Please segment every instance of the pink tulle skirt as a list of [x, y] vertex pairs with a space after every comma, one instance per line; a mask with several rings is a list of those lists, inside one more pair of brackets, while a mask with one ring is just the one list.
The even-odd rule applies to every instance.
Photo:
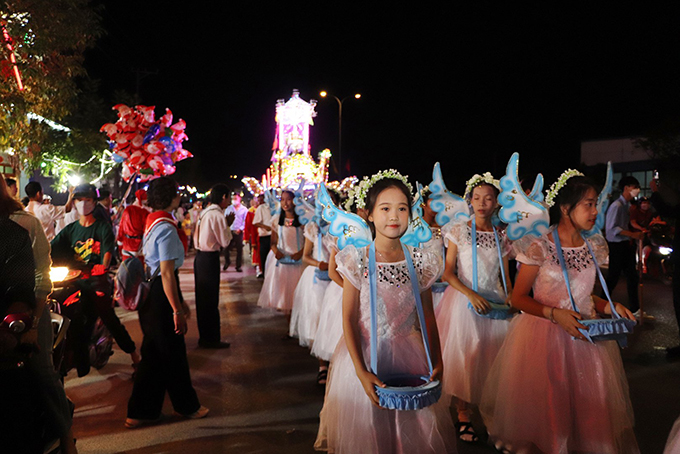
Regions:
[[495, 442], [516, 453], [545, 453], [564, 454], [576, 452], [606, 454], [639, 453], [633, 430], [634, 421], [627, 381], [616, 341], [591, 343], [575, 340], [559, 326], [548, 321], [528, 314], [520, 314], [513, 320], [505, 341], [490, 372], [485, 386], [480, 409], [491, 438]]
[[299, 339], [300, 346], [307, 347], [311, 346], [314, 341], [317, 331], [318, 324], [324, 296], [326, 289], [329, 285], [330, 281], [326, 281], [315, 278], [315, 273], [316, 267], [309, 266], [303, 271], [294, 293], [293, 305], [289, 330], [289, 335]]
[[294, 292], [302, 273], [303, 265], [294, 265], [278, 264], [273, 252], [271, 250], [267, 258], [264, 282], [259, 296], [257, 306], [276, 309], [286, 313], [290, 313], [292, 309]]
[[311, 354], [325, 361], [330, 361], [333, 354], [343, 334], [342, 309], [342, 302], [343, 288], [331, 281], [325, 292], [316, 336], [312, 347]]
[[447, 287], [443, 298], [436, 311], [436, 318], [440, 336], [444, 369], [442, 384], [444, 393], [454, 396], [466, 402], [478, 405], [481, 400], [482, 391], [490, 369], [502, 345], [510, 325], [509, 321], [492, 319], [476, 315], [468, 307], [468, 299], [461, 293], [451, 287]]
[[[372, 404], [356, 374], [354, 366], [343, 338], [339, 343], [331, 364], [324, 405], [320, 415], [320, 427], [314, 449], [340, 454], [383, 454], [434, 454], [455, 452], [455, 433], [446, 398], [442, 398], [438, 403], [417, 411], [402, 411], [382, 409]], [[381, 342], [378, 362], [381, 373], [407, 372], [427, 374], [427, 366], [420, 333], [415, 332], [410, 336], [392, 339], [388, 346]], [[364, 358], [368, 358], [367, 345], [364, 349]]]

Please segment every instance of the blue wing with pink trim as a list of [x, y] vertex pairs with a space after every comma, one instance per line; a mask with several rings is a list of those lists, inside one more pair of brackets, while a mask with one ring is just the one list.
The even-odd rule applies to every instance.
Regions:
[[[541, 204], [539, 200], [533, 199], [524, 193], [518, 178], [518, 169], [519, 153], [513, 153], [506, 167], [506, 173], [500, 180], [501, 193], [498, 198], [498, 202], [501, 206], [498, 217], [508, 226], [506, 232], [509, 239], [515, 241], [526, 235], [540, 236], [549, 229], [549, 217], [547, 208]], [[539, 192], [543, 185], [543, 177], [539, 174], [532, 190], [532, 194]]]
[[610, 202], [610, 198], [613, 184], [613, 171], [611, 161], [607, 164], [607, 174], [604, 186], [598, 197], [597, 205], [598, 213], [594, 227], [588, 231], [584, 232], [584, 237], [589, 237], [601, 233], [604, 228], [606, 219], [606, 212]]
[[432, 232], [429, 226], [423, 219], [422, 196], [422, 186], [417, 182], [416, 184], [417, 192], [412, 206], [411, 213], [407, 230], [401, 238], [401, 243], [414, 247], [420, 247], [420, 244], [429, 241], [432, 237]]
[[428, 187], [432, 193], [430, 196], [430, 208], [437, 213], [435, 219], [438, 225], [443, 226], [452, 221], [462, 221], [470, 219], [470, 212], [468, 204], [465, 199], [447, 190], [443, 179], [439, 162], [434, 164], [433, 173], [433, 180]]
[[346, 246], [351, 244], [357, 248], [368, 246], [373, 240], [370, 228], [362, 218], [355, 214], [346, 212], [338, 208], [333, 202], [325, 186], [326, 185], [320, 184], [317, 197], [317, 203], [321, 209], [322, 219], [330, 224], [328, 231], [331, 235], [336, 237], [338, 249], [341, 250]]

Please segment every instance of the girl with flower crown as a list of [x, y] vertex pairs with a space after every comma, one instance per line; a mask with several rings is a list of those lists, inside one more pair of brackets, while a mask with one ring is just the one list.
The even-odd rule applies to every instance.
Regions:
[[[406, 454], [455, 452], [455, 442], [452, 438], [453, 427], [447, 403], [443, 400], [419, 410], [389, 410], [378, 406], [379, 400], [374, 386], [386, 387], [370, 369], [370, 307], [369, 246], [359, 248], [348, 245], [336, 255], [337, 268], [343, 279], [343, 320], [344, 336], [334, 353], [324, 405], [320, 415], [320, 426], [315, 448], [339, 454], [372, 453]], [[407, 247], [419, 282], [411, 282], [409, 270], [400, 239], [408, 227], [411, 205], [411, 193], [402, 176], [394, 177], [395, 172], [378, 174], [368, 181], [357, 202], [361, 206], [365, 202], [374, 236], [376, 266], [377, 346], [377, 363], [381, 374], [407, 373], [427, 376], [438, 380], [442, 371], [441, 355], [429, 288], [439, 274], [441, 267], [436, 257], [438, 251]], [[425, 325], [421, 327], [417, 321], [413, 285], [421, 294]], [[430, 375], [420, 329], [428, 330], [433, 370]]]
[[[325, 385], [327, 381], [327, 370], [335, 350], [342, 336], [342, 299], [344, 282], [342, 276], [338, 273], [335, 258], [338, 252], [337, 241], [332, 235], [327, 234], [323, 241], [329, 253], [328, 272], [331, 281], [326, 290], [323, 299], [316, 336], [310, 353], [319, 359], [321, 363], [320, 370], [317, 380], [319, 384]], [[357, 212], [353, 196], [345, 206], [348, 211]], [[361, 213], [366, 211], [361, 209]], [[362, 219], [366, 220], [361, 214]]]
[[[608, 255], [607, 243], [599, 233], [585, 239], [582, 233], [594, 228], [597, 215], [597, 194], [592, 183], [581, 174], [571, 171], [559, 179], [545, 198], [550, 206], [550, 229], [540, 237], [526, 236], [514, 243], [518, 261], [522, 263], [514, 287], [513, 306], [522, 311], [513, 321], [505, 341], [491, 369], [485, 386], [480, 409], [491, 438], [502, 452], [525, 453], [581, 453], [616, 454], [639, 452], [633, 431], [633, 415], [626, 378], [617, 344], [613, 341], [588, 342], [578, 329], [583, 327], [579, 320], [596, 318], [601, 314], [612, 315], [609, 303], [593, 294], [598, 263], [603, 263]], [[623, 317], [634, 320], [633, 313], [617, 302], [614, 310]], [[568, 285], [578, 312], [573, 310]]]
[[289, 315], [292, 309], [294, 292], [302, 273], [302, 257], [304, 250], [304, 240], [303, 229], [294, 208], [294, 193], [289, 190], [284, 190], [281, 195], [281, 214], [273, 218], [271, 234], [271, 249], [266, 262], [265, 279], [258, 300], [258, 306], [273, 308]]
[[[511, 291], [507, 256], [511, 249], [505, 233], [495, 228], [491, 220], [497, 208], [498, 182], [488, 173], [483, 176], [476, 175], [468, 181], [465, 197], [473, 210], [471, 219], [445, 228], [446, 233], [444, 240], [447, 247], [445, 270], [442, 279], [449, 284], [437, 309], [437, 320], [440, 330], [444, 368], [443, 391], [456, 398], [458, 416], [458, 434], [460, 439], [466, 442], [476, 442], [478, 438], [471, 423], [471, 405], [479, 405], [485, 380], [507, 333], [509, 325], [508, 319], [495, 319], [482, 316], [491, 310], [490, 302], [509, 304]], [[476, 256], [472, 254], [475, 246]], [[507, 282], [502, 282], [504, 276]]]
[[[331, 281], [329, 270], [330, 243], [325, 239], [329, 236], [327, 232], [327, 222], [322, 219], [309, 221], [304, 229], [305, 243], [302, 261], [308, 265], [303, 272], [295, 290], [289, 330], [289, 335], [298, 339], [301, 346], [311, 348], [315, 340], [325, 293]], [[320, 358], [317, 383], [323, 386], [326, 382], [328, 364]], [[328, 191], [336, 205], [339, 201], [339, 195], [332, 190]]]

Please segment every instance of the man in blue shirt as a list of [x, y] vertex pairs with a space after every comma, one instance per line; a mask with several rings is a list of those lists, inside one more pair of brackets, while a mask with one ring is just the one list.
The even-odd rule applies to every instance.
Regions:
[[639, 280], [636, 264], [636, 251], [637, 241], [642, 240], [644, 236], [643, 232], [632, 231], [630, 227], [630, 217], [629, 213], [630, 201], [640, 194], [640, 186], [638, 180], [630, 175], [620, 179], [619, 186], [622, 195], [610, 205], [606, 215], [606, 238], [609, 248], [609, 270], [606, 282], [609, 289], [613, 291], [622, 272], [626, 278], [629, 301], [628, 308], [635, 313], [636, 317], [640, 317], [639, 310], [638, 286]]
[[226, 208], [225, 213], [228, 220], [231, 216], [234, 219], [230, 226], [232, 236], [232, 240], [224, 252], [225, 258], [225, 262], [223, 270], [227, 270], [231, 263], [230, 253], [232, 249], [236, 248], [236, 266], [235, 271], [242, 272], [243, 244], [243, 234], [245, 226], [245, 220], [248, 210], [241, 202], [241, 196], [235, 193], [232, 197], [232, 204]]

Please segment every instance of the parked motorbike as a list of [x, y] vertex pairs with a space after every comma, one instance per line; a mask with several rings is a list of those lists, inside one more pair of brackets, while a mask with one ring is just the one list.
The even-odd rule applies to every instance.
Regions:
[[[65, 267], [53, 267], [51, 274], [54, 289], [50, 301], [50, 307], [52, 312], [66, 317], [69, 321], [69, 325], [65, 335], [66, 340], [60, 348], [55, 350], [54, 357], [55, 365], [59, 364], [59, 371], [63, 377], [72, 369], [76, 368], [80, 377], [88, 374], [91, 366], [101, 370], [108, 362], [110, 357], [113, 353], [113, 340], [112, 336], [101, 320], [95, 314], [94, 310], [86, 310], [81, 301], [81, 291], [77, 284], [79, 280], [92, 277], [89, 272]], [[96, 277], [105, 281], [105, 286], [110, 284], [112, 295], [112, 284], [110, 276], [105, 274]], [[81, 345], [83, 339], [87, 339], [87, 345]]]
[[646, 270], [648, 275], [657, 277], [666, 283], [670, 283], [674, 264], [672, 263], [671, 256], [673, 252], [672, 244], [674, 235], [672, 227], [667, 224], [655, 224], [650, 227], [648, 235], [649, 243], [649, 251], [646, 255]]

